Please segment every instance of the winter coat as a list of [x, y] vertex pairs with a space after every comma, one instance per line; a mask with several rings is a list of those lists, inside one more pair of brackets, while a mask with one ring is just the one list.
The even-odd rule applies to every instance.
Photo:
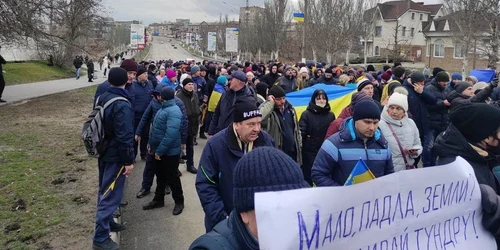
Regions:
[[352, 118], [347, 118], [340, 131], [324, 141], [318, 153], [312, 168], [311, 175], [313, 182], [318, 186], [343, 186], [360, 158], [364, 160], [375, 177], [380, 177], [394, 172], [391, 152], [387, 141], [379, 130], [377, 129], [374, 136], [365, 142], [357, 136], [354, 126], [354, 122]]
[[[311, 100], [306, 110], [301, 115], [299, 123], [299, 127], [301, 132], [302, 142], [302, 159], [304, 167], [311, 168], [314, 162], [314, 160], [324, 140], [329, 125], [334, 119], [335, 121], [335, 116], [333, 112], [331, 112], [330, 106], [328, 102], [324, 108], [319, 107]], [[311, 99], [315, 99], [314, 95]]]
[[278, 85], [286, 92], [284, 93], [289, 93], [297, 90], [298, 85], [297, 80], [295, 77], [290, 78], [283, 76], [285, 77], [281, 77], [276, 85]]
[[[117, 162], [127, 166], [132, 164], [135, 157], [134, 150], [134, 139], [133, 122], [134, 114], [130, 102], [119, 100], [111, 104], [104, 112], [104, 123], [105, 140], [108, 142], [106, 152], [100, 156], [100, 161], [111, 162]], [[109, 87], [99, 98], [98, 105], [103, 106], [108, 101], [116, 97], [124, 97], [130, 100], [130, 95], [128, 91], [124, 89], [116, 87]]]
[[[105, 80], [103, 83], [99, 84], [96, 90], [96, 92], [94, 96], [94, 106], [96, 102], [98, 97], [107, 91], [107, 90], [111, 88], [111, 84], [107, 81], [109, 80]], [[135, 89], [133, 84], [126, 84], [125, 88], [128, 92], [129, 100], [132, 107], [133, 109], [135, 105]]]
[[110, 63], [109, 59], [107, 58], [109, 57], [104, 57], [102, 66], [105, 68], [108, 68]]
[[[492, 101], [500, 101], [500, 87], [499, 89], [498, 87], [494, 89], [492, 94], [491, 97]], [[0, 69], [1, 71], [1, 67]]]
[[86, 63], [87, 67], [87, 74], [89, 79], [93, 79], [94, 69], [94, 62], [93, 64], [92, 60], [89, 60], [87, 64]]
[[7, 63], [5, 59], [0, 55], [0, 75], [3, 75], [3, 67], [2, 65]]
[[153, 87], [153, 89], [156, 88], [156, 87], [158, 84], [159, 83], [158, 80], [153, 72], [148, 71], [148, 81], [151, 82], [151, 83]]
[[[200, 159], [199, 170], [196, 177], [196, 189], [205, 214], [205, 226], [208, 233], [215, 225], [226, 218], [233, 209], [233, 170], [239, 160], [245, 154], [239, 145], [238, 140], [232, 125], [231, 125], [210, 138], [204, 148]], [[274, 147], [274, 142], [270, 135], [261, 130], [258, 137], [253, 143], [253, 148], [268, 146]]]
[[449, 94], [445, 88], [441, 87], [437, 81], [434, 79], [424, 88], [428, 93], [433, 95], [437, 99], [436, 103], [432, 104], [427, 104], [428, 113], [427, 117], [429, 122], [430, 129], [436, 130], [440, 133], [446, 129], [449, 123], [448, 110], [448, 106], [444, 105], [444, 101]]
[[310, 81], [309, 74], [305, 79], [301, 77], [297, 77], [297, 82], [298, 86], [297, 90], [299, 90], [309, 87], [310, 85], [311, 79]]
[[478, 183], [486, 185], [492, 188], [491, 192], [483, 194], [483, 190], [481, 190], [482, 196], [483, 199], [488, 198], [497, 206], [489, 211], [483, 210], [483, 226], [497, 239], [497, 245], [500, 241], [500, 232], [498, 231], [500, 224], [500, 196], [500, 185], [496, 176], [491, 169], [500, 165], [498, 158], [482, 149], [476, 146], [471, 145], [453, 124], [450, 124], [446, 131], [437, 137], [433, 147], [433, 152], [438, 156], [437, 165], [443, 165], [455, 161], [456, 157], [460, 156], [466, 160], [473, 168]]
[[314, 84], [318, 84], [322, 83], [328, 85], [332, 85], [337, 84], [337, 82], [336, 78], [333, 77], [328, 79], [323, 75], [323, 76], [317, 79], [316, 80]]
[[226, 91], [225, 87], [219, 84], [216, 84], [210, 96], [208, 104], [208, 107], [207, 111], [211, 112], [215, 112], [215, 110], [222, 96]]
[[[261, 125], [263, 130], [270, 134], [273, 139], [275, 143], [277, 148], [281, 150], [283, 149], [283, 138], [281, 125], [280, 121], [279, 110], [275, 108], [275, 105], [273, 101], [267, 101], [260, 105], [259, 109], [262, 114], [262, 120]], [[298, 123], [298, 118], [295, 110], [291, 104], [286, 101], [285, 105], [285, 109], [289, 110], [294, 118], [294, 134], [293, 132], [297, 156], [297, 161], [299, 165], [302, 165], [302, 138]]]
[[181, 138], [180, 133], [182, 118], [182, 113], [179, 107], [175, 103], [175, 99], [162, 102], [162, 107], [155, 116], [151, 129], [149, 143], [152, 152], [161, 156], [173, 156], [180, 155], [181, 149]]
[[254, 236], [249, 231], [247, 226], [243, 222], [240, 215], [237, 211], [233, 210], [230, 214], [228, 219], [223, 220], [216, 225], [213, 230], [201, 236], [193, 242], [189, 248], [189, 250], [258, 250], [259, 246], [258, 242]]
[[193, 92], [187, 92], [184, 88], [178, 92], [177, 95], [178, 98], [181, 99], [185, 106], [188, 119], [188, 136], [196, 137], [198, 133], [200, 115], [201, 113], [198, 100], [197, 94]]
[[152, 98], [152, 92], [154, 89], [153, 85], [149, 80], [145, 81], [147, 82], [141, 83], [138, 81], [133, 82], [135, 93], [135, 100], [134, 107], [135, 119], [137, 120], [141, 119]]
[[419, 131], [421, 142], [424, 138], [424, 135], [429, 131], [430, 127], [428, 116], [427, 105], [434, 105], [437, 101], [436, 97], [430, 93], [424, 88], [423, 94], [418, 94], [410, 84], [407, 80], [403, 85], [408, 91], [408, 102], [409, 112]]
[[77, 68], [81, 68], [81, 67], [83, 64], [83, 62], [81, 58], [79, 57], [77, 58], [75, 58], [73, 62], [74, 67]]
[[273, 86], [274, 86], [277, 81], [278, 83], [278, 78], [281, 76], [277, 73], [275, 74], [269, 73], [261, 77], [260, 81], [268, 84], [269, 89]]
[[[148, 107], [147, 107], [135, 132], [135, 135], [144, 136], [144, 132], [147, 126], [149, 127], [157, 112], [157, 111], [161, 109], [162, 105], [156, 98], [153, 98], [150, 103]], [[182, 113], [181, 132], [181, 144], [186, 144], [187, 139], [188, 127], [188, 120], [186, 112], [185, 106], [182, 101], [177, 97], [175, 97], [175, 103], [180, 109]]]
[[469, 97], [463, 95], [455, 91], [451, 92], [447, 98], [451, 105], [450, 107], [452, 112], [462, 106], [474, 103], [485, 103], [488, 98], [493, 93], [493, 89], [489, 86], [488, 86], [483, 89], [476, 95]]
[[[413, 120], [409, 118], [406, 114], [402, 120], [395, 120], [387, 113], [389, 107], [385, 106], [381, 115], [381, 120], [379, 123], [379, 127], [382, 133], [388, 142], [391, 151], [394, 170], [396, 172], [407, 169], [403, 157], [405, 157], [408, 165], [413, 166], [416, 158], [421, 154], [423, 149], [421, 143], [418, 129]], [[403, 155], [400, 149], [397, 141], [389, 126], [391, 126], [403, 149], [417, 149], [417, 156]]]
[[339, 131], [344, 122], [344, 119], [351, 117], [352, 117], [353, 113], [353, 108], [349, 105], [343, 109], [341, 113], [334, 121], [330, 123], [325, 136], [325, 140]]
[[206, 82], [204, 78], [200, 76], [196, 77], [197, 76], [192, 76], [193, 83], [195, 84], [195, 91], [197, 95], [198, 99], [198, 103], [206, 103], [208, 99], [208, 97], [206, 93], [205, 94]]
[[[158, 86], [162, 86], [160, 87], [162, 88], [167, 86], [173, 88], [175, 90], [177, 90], [179, 86], [180, 85], [176, 82], [177, 83], [171, 83], [169, 79], [167, 78], [169, 77], [164, 77], [163, 79]], [[156, 90], [160, 90], [161, 92], [161, 89], [157, 89], [159, 88], [157, 86]]]
[[210, 135], [214, 135], [218, 132], [228, 127], [233, 121], [233, 107], [237, 100], [241, 98], [250, 97], [256, 99], [253, 92], [245, 85], [243, 88], [237, 91], [229, 90], [224, 93], [221, 98], [217, 105], [213, 116], [211, 122], [208, 133]]

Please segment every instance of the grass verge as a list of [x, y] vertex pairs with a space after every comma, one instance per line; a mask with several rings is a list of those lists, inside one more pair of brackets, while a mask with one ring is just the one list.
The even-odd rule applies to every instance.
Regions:
[[0, 108], [0, 122], [2, 126], [0, 133], [0, 224], [2, 228], [0, 239], [0, 249], [86, 249], [90, 243], [89, 239], [93, 231], [93, 222], [97, 184], [96, 162], [87, 157], [79, 137], [82, 123], [91, 109], [91, 102], [96, 86], [35, 99], [21, 105], [8, 105]]
[[[3, 66], [3, 68], [6, 72], [4, 74], [6, 85], [12, 85], [28, 83], [60, 79], [74, 77], [75, 75], [75, 68], [68, 68], [62, 69], [55, 66], [48, 66], [46, 62], [38, 61], [29, 61], [31, 62], [13, 63], [8, 63]], [[82, 69], [80, 73], [81, 76], [86, 76], [86, 71]]]
[[151, 46], [152, 45], [145, 47], [145, 49], [144, 50], [140, 50], [133, 56], [136, 60], [138, 62], [142, 61], [148, 58], [145, 57], [149, 54], [149, 53]]

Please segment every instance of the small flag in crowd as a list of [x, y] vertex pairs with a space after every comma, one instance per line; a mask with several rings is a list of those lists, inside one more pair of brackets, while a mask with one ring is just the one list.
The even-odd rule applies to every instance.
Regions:
[[294, 13], [293, 15], [293, 19], [298, 22], [304, 22], [304, 13]]
[[348, 178], [344, 186], [352, 185], [357, 184], [371, 180], [375, 179], [375, 177], [364, 161], [361, 159], [359, 159]]

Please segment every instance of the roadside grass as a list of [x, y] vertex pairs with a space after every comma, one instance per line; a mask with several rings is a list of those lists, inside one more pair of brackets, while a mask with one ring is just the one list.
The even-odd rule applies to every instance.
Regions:
[[0, 238], [0, 249], [81, 249], [88, 245], [82, 245], [93, 231], [93, 215], [97, 182], [95, 162], [88, 158], [82, 145], [79, 136], [82, 123], [91, 108], [92, 99], [96, 86], [35, 99], [19, 105], [8, 105], [0, 108], [0, 122], [2, 126], [0, 133], [0, 225], [2, 230]]
[[[3, 65], [3, 69], [7, 72], [4, 74], [6, 85], [12, 85], [28, 83], [61, 79], [73, 77], [75, 76], [75, 68], [59, 68], [55, 66], [48, 66], [46, 62], [40, 61], [28, 61], [30, 62], [14, 63], [8, 63]], [[86, 76], [86, 71], [82, 67], [80, 74], [82, 76]]]
[[138, 62], [142, 61], [148, 58], [145, 57], [148, 56], [151, 46], [152, 45], [145, 47], [145, 49], [144, 50], [140, 50], [133, 56], [136, 60]]

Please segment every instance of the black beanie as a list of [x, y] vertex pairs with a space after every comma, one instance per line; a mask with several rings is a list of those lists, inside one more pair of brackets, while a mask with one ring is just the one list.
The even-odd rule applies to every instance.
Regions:
[[325, 71], [325, 75], [327, 73], [333, 74], [333, 70], [331, 68], [327, 68]]
[[368, 64], [367, 69], [368, 72], [375, 71], [375, 67], [373, 65], [369, 65]]
[[111, 68], [108, 75], [108, 81], [111, 85], [116, 86], [122, 86], [126, 84], [128, 80], [128, 75], [126, 70], [122, 68], [118, 67], [113, 67], [115, 68]]
[[437, 67], [433, 68], [433, 70], [432, 75], [436, 77], [439, 72], [443, 71], [445, 70], [439, 67]]
[[455, 84], [455, 91], [460, 94], [462, 94], [462, 92], [464, 92], [467, 88], [472, 87], [472, 84], [468, 82], [464, 81], [461, 81]]
[[258, 147], [243, 156], [238, 162], [234, 170], [233, 177], [233, 203], [234, 207], [238, 213], [255, 210], [254, 199], [255, 193], [262, 192], [281, 191], [307, 188], [311, 186], [304, 180], [304, 177], [300, 167], [294, 160], [280, 150], [273, 147]]
[[276, 85], [272, 86], [268, 93], [268, 95], [271, 95], [277, 98], [285, 97], [285, 92], [280, 86]]
[[182, 84], [185, 88], [186, 84], [191, 83], [193, 83], [193, 80], [191, 78], [187, 78], [183, 80]]
[[170, 100], [174, 99], [175, 95], [175, 90], [172, 88], [168, 86], [162, 88], [160, 93], [163, 100], [167, 101]]
[[238, 99], [234, 105], [233, 118], [233, 122], [240, 122], [256, 117], [262, 117], [262, 115], [260, 111], [257, 106], [254, 98], [245, 97], [245, 98]]
[[477, 103], [473, 104], [465, 105], [453, 111], [450, 115], [450, 121], [470, 143], [476, 143], [481, 141], [494, 134], [500, 127], [500, 109], [484, 103]]
[[267, 97], [267, 93], [268, 87], [267, 83], [263, 82], [259, 82], [256, 86], [256, 90], [257, 94], [258, 94], [265, 98]]
[[375, 102], [366, 100], [358, 103], [354, 106], [353, 116], [353, 120], [356, 121], [364, 119], [376, 119], [380, 120], [381, 111], [379, 107]]
[[138, 69], [137, 76], [141, 75], [147, 72], [147, 70], [143, 67], [139, 67]]
[[438, 75], [435, 75], [436, 82], [449, 82], [450, 79], [448, 73], [444, 71], [441, 71], [436, 74]]

